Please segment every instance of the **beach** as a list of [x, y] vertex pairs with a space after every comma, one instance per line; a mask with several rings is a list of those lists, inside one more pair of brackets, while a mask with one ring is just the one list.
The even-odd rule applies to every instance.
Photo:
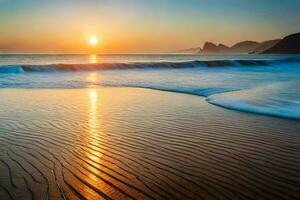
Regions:
[[174, 199], [300, 199], [300, 154], [299, 121], [230, 110], [209, 104], [204, 97], [149, 89], [122, 87], [93, 87], [73, 89], [14, 89], [4, 88], [0, 90], [0, 192], [1, 200], [14, 199]]
[[222, 0], [161, 0], [145, 1], [139, 0], [45, 1], [23, 0], [16, 1], [0, 0], [0, 200], [300, 200], [300, 2], [295, 0], [276, 1]]

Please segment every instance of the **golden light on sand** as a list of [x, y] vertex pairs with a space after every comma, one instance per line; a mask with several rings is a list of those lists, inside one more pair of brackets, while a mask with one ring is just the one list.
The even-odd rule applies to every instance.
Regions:
[[90, 45], [94, 46], [97, 45], [98, 41], [99, 40], [95, 37], [91, 37], [89, 40]]
[[[98, 100], [98, 95], [96, 91], [92, 89], [92, 90], [89, 91], [89, 95], [91, 106], [92, 113], [95, 113], [97, 106], [96, 104]], [[96, 118], [96, 115], [91, 115], [91, 118]]]
[[[89, 104], [88, 121], [88, 125], [89, 139], [90, 149], [86, 154], [89, 159], [96, 163], [100, 163], [101, 161], [102, 154], [100, 151], [99, 146], [99, 142], [101, 142], [101, 138], [102, 132], [100, 126], [101, 126], [99, 114], [99, 111], [101, 107], [99, 100], [99, 98], [98, 91], [94, 89], [89, 89], [88, 96], [89, 94]], [[93, 173], [89, 173], [88, 176], [89, 178], [92, 182], [100, 184], [98, 179], [97, 178]], [[98, 173], [93, 166], [89, 165], [85, 165], [90, 171], [94, 171], [95, 174]]]

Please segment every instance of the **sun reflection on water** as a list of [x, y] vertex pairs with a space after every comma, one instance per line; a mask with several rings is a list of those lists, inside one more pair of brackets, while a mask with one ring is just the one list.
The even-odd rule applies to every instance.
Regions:
[[94, 63], [98, 63], [98, 59], [96, 54], [93, 54], [89, 55], [89, 63], [96, 64]]
[[87, 80], [91, 85], [92, 86], [98, 84], [100, 80], [100, 77], [98, 73], [94, 72], [93, 72], [89, 74], [88, 75], [86, 79], [87, 79]]

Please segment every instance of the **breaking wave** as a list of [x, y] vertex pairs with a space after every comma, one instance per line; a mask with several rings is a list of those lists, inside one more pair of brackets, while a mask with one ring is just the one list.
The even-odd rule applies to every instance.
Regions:
[[300, 62], [300, 58], [288, 58], [280, 60], [213, 60], [201, 61], [197, 60], [193, 61], [177, 62], [142, 62], [120, 63], [106, 63], [84, 64], [61, 64], [39, 65], [12, 65], [0, 66], [0, 73], [11, 73], [34, 72], [61, 72], [84, 71], [111, 70], [138, 69], [175, 69], [192, 68], [199, 67], [229, 67], [262, 66], [269, 66], [281, 64], [286, 63], [291, 63]]

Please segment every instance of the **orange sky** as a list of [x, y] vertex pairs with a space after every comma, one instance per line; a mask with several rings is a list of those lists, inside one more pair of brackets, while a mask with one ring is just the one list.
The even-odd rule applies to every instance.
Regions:
[[[300, 26], [295, 17], [300, 17], [298, 12], [299, 4], [291, 0], [289, 4], [283, 5], [274, 3], [270, 4], [260, 3], [256, 0], [251, 3], [245, 0], [238, 1], [234, 0], [229, 0], [225, 3], [219, 0], [206, 1], [202, 0], [173, 1], [167, 0], [155, 0], [151, 1], [141, 0], [117, 0], [113, 1], [101, 0], [88, 0], [84, 1], [74, 0], [49, 1], [25, 0], [14, 1], [6, 0], [0, 0], [0, 52], [53, 53], [158, 53], [193, 47], [202, 46], [205, 41], [209, 41], [231, 45], [242, 40], [255, 40], [260, 41], [278, 38], [300, 30]], [[88, 39], [93, 36], [98, 37], [99, 42], [95, 48], [89, 44]], [[276, 16], [272, 12], [284, 11], [286, 15]]]

